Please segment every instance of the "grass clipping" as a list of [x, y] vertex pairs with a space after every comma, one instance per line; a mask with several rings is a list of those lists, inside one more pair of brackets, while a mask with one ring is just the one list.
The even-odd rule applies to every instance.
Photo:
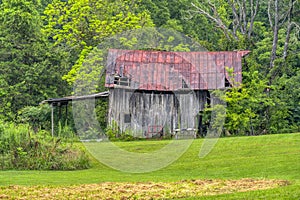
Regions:
[[124, 199], [169, 199], [212, 195], [259, 190], [268, 189], [288, 185], [288, 181], [276, 180], [266, 180], [244, 179], [239, 180], [193, 180], [165, 183], [160, 182], [158, 183], [151, 182], [141, 183], [131, 183], [109, 182], [97, 184], [92, 184], [68, 186], [61, 187], [57, 186], [34, 186], [30, 187], [22, 186], [9, 186], [0, 188], [0, 199]]

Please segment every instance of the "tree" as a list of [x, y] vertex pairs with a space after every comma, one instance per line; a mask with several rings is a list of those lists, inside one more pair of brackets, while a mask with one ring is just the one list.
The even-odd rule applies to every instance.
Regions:
[[287, 55], [290, 37], [291, 32], [293, 28], [294, 27], [300, 29], [300, 26], [295, 22], [293, 18], [293, 14], [294, 8], [298, 0], [281, 1], [275, 0], [269, 0], [268, 3], [268, 16], [269, 22], [273, 32], [273, 41], [271, 54], [270, 59], [270, 68], [271, 70], [274, 66], [274, 62], [277, 57], [276, 53], [278, 46], [278, 37], [279, 31], [282, 27], [282, 26], [286, 24], [287, 28], [286, 29], [286, 39], [285, 39], [283, 55], [282, 56], [284, 60], [287, 58]]
[[10, 88], [6, 81], [5, 77], [2, 74], [0, 77], [0, 112], [0, 119], [2, 119], [7, 120], [12, 118], [11, 107], [11, 102], [12, 98], [9, 94], [10, 90]]
[[60, 46], [71, 53], [70, 63], [73, 67], [65, 77], [63, 78], [72, 84], [76, 79], [76, 73], [91, 50], [107, 37], [126, 30], [134, 29], [153, 25], [149, 15], [147, 12], [142, 12], [136, 13], [136, 5], [134, 1], [126, 0], [109, 1], [89, 0], [70, 0], [68, 1], [54, 0], [45, 10], [46, 17], [45, 18], [47, 24], [44, 30], [47, 35], [55, 42], [55, 45]]
[[149, 11], [151, 18], [156, 26], [159, 27], [163, 26], [167, 21], [171, 19], [170, 12], [168, 5], [169, 5], [170, 1], [166, 0], [142, 0], [138, 3], [139, 7], [139, 9], [142, 13], [145, 10]]
[[286, 21], [287, 17], [290, 20], [291, 13], [293, 6], [296, 1], [292, 0], [289, 3], [288, 7], [284, 5], [287, 2], [281, 2], [280, 6], [279, 4], [280, 2], [277, 0], [269, 0], [268, 3], [268, 15], [270, 26], [273, 31], [273, 41], [271, 54], [270, 59], [270, 68], [271, 70], [274, 66], [274, 62], [276, 58], [276, 54], [278, 43], [278, 37], [279, 31], [282, 26]]
[[25, 106], [36, 105], [46, 98], [60, 94], [65, 90], [64, 85], [61, 80], [60, 72], [63, 71], [64, 64], [56, 52], [52, 51], [46, 39], [41, 31], [42, 23], [40, 16], [37, 10], [38, 5], [34, 5], [30, 0], [4, 0], [0, 7], [1, 12], [0, 17], [0, 71], [2, 83], [6, 85], [5, 90], [2, 94], [6, 94], [4, 100], [1, 104], [8, 109], [4, 113], [12, 113], [16, 115], [18, 110]]
[[221, 50], [248, 49], [252, 51], [250, 55], [245, 58], [245, 62], [243, 66], [243, 88], [234, 88], [227, 93], [227, 101], [229, 105], [227, 110], [228, 118], [226, 122], [226, 128], [234, 134], [252, 133], [250, 134], [274, 133], [280, 131], [295, 131], [294, 127], [298, 126], [295, 119], [298, 115], [299, 105], [293, 101], [298, 96], [296, 90], [290, 87], [297, 79], [299, 72], [299, 50], [299, 27], [298, 23], [299, 19], [299, 2], [296, 0], [286, 0], [284, 1], [272, 0], [265, 2], [259, 0], [255, 1], [235, 0], [219, 1], [207, 0], [204, 2], [196, 1], [192, 3], [188, 13], [194, 16], [203, 16], [215, 24], [217, 28], [221, 30], [225, 37], [218, 43]]
[[219, 1], [215, 1], [207, 0], [204, 2], [199, 2], [191, 3], [192, 7], [189, 11], [191, 15], [199, 14], [207, 17], [211, 21], [220, 29], [222, 30], [225, 35], [227, 39], [239, 40], [239, 34], [246, 36], [250, 39], [253, 33], [254, 22], [258, 12], [260, 0], [251, 0], [250, 2], [245, 0], [229, 0], [226, 2], [225, 0]]
[[210, 24], [210, 22], [203, 16], [199, 15], [195, 15], [191, 16], [187, 11], [190, 7], [191, 1], [189, 0], [170, 0], [166, 1], [148, 0], [141, 0], [139, 3], [139, 10], [141, 11], [145, 10], [149, 11], [152, 19], [156, 27], [162, 27], [168, 29], [173, 29], [188, 36], [192, 38], [198, 42], [204, 47], [211, 50], [215, 50], [219, 48], [218, 41], [220, 38], [219, 30]]

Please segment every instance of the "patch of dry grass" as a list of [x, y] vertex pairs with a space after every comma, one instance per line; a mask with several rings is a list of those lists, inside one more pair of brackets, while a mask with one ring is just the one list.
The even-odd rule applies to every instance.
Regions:
[[269, 189], [284, 186], [290, 184], [286, 181], [280, 180], [268, 180], [246, 179], [239, 180], [187, 180], [183, 181], [166, 183], [162, 182], [154, 183], [156, 182], [148, 182], [144, 183], [142, 182], [134, 183], [108, 182], [97, 184], [89, 184], [58, 187], [60, 186], [34, 186], [30, 187], [22, 186], [13, 186], [1, 187], [0, 194], [0, 199], [55, 199], [167, 199], [202, 196], [230, 193]]

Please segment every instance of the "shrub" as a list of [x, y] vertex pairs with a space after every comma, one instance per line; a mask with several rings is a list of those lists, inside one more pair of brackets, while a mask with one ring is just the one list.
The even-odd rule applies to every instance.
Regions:
[[90, 167], [90, 160], [85, 150], [76, 144], [65, 142], [59, 138], [52, 138], [48, 132], [44, 131], [40, 131], [36, 133], [27, 125], [22, 124], [16, 125], [12, 123], [6, 124], [0, 122], [0, 169], [19, 169], [42, 170], [66, 170], [85, 169]]
[[21, 123], [26, 123], [30, 125], [36, 132], [40, 129], [48, 129], [48, 131], [51, 127], [50, 123], [51, 111], [50, 106], [46, 105], [36, 106], [27, 106], [18, 111], [18, 121]]

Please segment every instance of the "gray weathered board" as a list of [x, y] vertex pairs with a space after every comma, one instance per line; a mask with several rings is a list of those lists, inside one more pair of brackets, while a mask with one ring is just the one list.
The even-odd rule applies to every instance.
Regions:
[[131, 131], [134, 136], [139, 137], [151, 137], [156, 134], [161, 133], [170, 133], [177, 129], [197, 129], [198, 124], [197, 120], [197, 116], [204, 107], [207, 102], [207, 91], [191, 91], [169, 92], [145, 91], [123, 89], [121, 88], [110, 89], [109, 108], [109, 114], [108, 116], [109, 124], [117, 124], [119, 129], [123, 132], [127, 130]]

